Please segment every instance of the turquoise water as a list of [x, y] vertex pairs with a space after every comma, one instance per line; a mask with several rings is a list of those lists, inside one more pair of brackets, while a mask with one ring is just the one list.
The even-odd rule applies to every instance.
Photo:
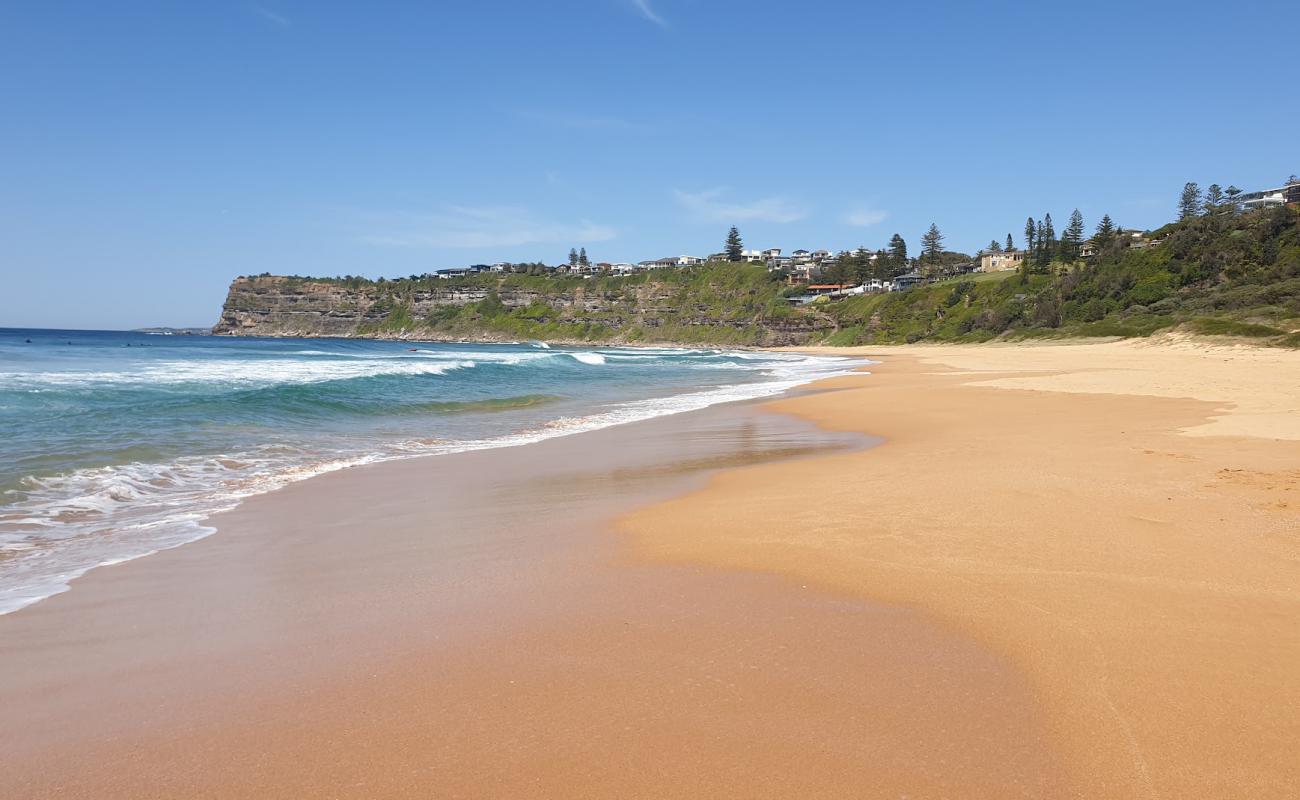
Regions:
[[858, 366], [851, 359], [703, 349], [548, 348], [543, 345], [433, 344], [326, 339], [256, 339], [149, 335], [137, 333], [0, 329], [0, 614], [61, 591], [87, 569], [142, 556], [210, 534], [203, 520], [246, 497], [329, 471], [382, 460], [508, 446], [774, 393]]

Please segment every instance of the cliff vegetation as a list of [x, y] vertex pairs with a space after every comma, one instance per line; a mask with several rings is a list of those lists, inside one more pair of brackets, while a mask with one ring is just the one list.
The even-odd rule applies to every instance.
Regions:
[[927, 341], [981, 342], [998, 338], [1146, 336], [1159, 331], [1180, 330], [1202, 335], [1244, 337], [1263, 343], [1300, 347], [1300, 209], [1278, 206], [1246, 213], [1217, 213], [1191, 217], [1148, 234], [1140, 246], [1116, 236], [1090, 258], [1073, 260], [1026, 259], [1021, 271], [957, 276], [902, 291], [791, 305], [789, 295], [799, 293], [760, 266], [726, 263], [606, 277], [485, 273], [447, 280], [425, 275], [395, 280], [262, 275], [235, 279], [215, 333], [228, 335], [331, 336], [494, 341], [537, 339], [560, 342], [655, 343], [744, 346], [895, 343]]

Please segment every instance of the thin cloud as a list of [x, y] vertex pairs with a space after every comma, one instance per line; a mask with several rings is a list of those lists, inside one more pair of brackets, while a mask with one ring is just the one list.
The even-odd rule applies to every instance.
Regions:
[[661, 27], [667, 27], [667, 21], [657, 13], [651, 6], [649, 0], [631, 0], [632, 6], [647, 20]]
[[423, 214], [408, 213], [368, 214], [367, 224], [381, 230], [362, 236], [362, 241], [379, 246], [409, 248], [462, 248], [466, 249], [499, 248], [538, 244], [599, 242], [613, 239], [617, 235], [613, 228], [584, 219], [571, 223], [539, 218], [527, 209], [507, 206], [472, 207], [450, 206], [437, 211]]
[[514, 113], [522, 119], [548, 127], [570, 130], [601, 131], [639, 131], [645, 128], [641, 125], [619, 117], [550, 111], [522, 110]]
[[856, 227], [869, 227], [881, 223], [888, 217], [888, 213], [882, 210], [860, 208], [851, 211], [846, 214], [843, 219], [845, 224]]
[[292, 26], [292, 21], [287, 17], [272, 10], [259, 5], [255, 5], [251, 7], [255, 13], [267, 20], [283, 27], [288, 27]]
[[777, 196], [764, 197], [746, 203], [725, 201], [722, 197], [727, 190], [720, 187], [695, 193], [673, 190], [677, 203], [697, 220], [707, 222], [728, 222], [761, 221], [777, 223], [789, 223], [808, 217], [808, 212], [785, 198]]

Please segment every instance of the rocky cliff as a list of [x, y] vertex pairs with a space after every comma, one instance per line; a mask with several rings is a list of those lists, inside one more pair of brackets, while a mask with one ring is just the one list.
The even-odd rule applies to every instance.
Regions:
[[773, 346], [802, 344], [824, 337], [836, 326], [830, 317], [812, 310], [791, 308], [781, 294], [783, 287], [757, 269], [730, 265], [705, 269], [591, 279], [515, 275], [474, 277], [449, 281], [429, 278], [372, 281], [361, 279], [318, 279], [267, 275], [237, 278], [231, 285], [215, 335], [305, 337], [311, 336], [498, 341], [525, 339], [584, 342], [660, 342]]

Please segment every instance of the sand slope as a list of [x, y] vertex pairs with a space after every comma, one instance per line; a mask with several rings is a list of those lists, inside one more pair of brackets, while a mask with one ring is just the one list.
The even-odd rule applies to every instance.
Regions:
[[706, 489], [624, 516], [638, 556], [656, 561], [695, 562], [788, 575], [829, 589], [917, 608], [994, 648], [1025, 671], [1049, 720], [1050, 738], [1066, 763], [1074, 790], [1082, 797], [1295, 797], [1300, 787], [1300, 497], [1300, 352], [1119, 343], [862, 349], [883, 362], [869, 375], [821, 384], [836, 391], [781, 400], [771, 406], [835, 428], [885, 436], [885, 444], [867, 451], [731, 471], [712, 478]]

